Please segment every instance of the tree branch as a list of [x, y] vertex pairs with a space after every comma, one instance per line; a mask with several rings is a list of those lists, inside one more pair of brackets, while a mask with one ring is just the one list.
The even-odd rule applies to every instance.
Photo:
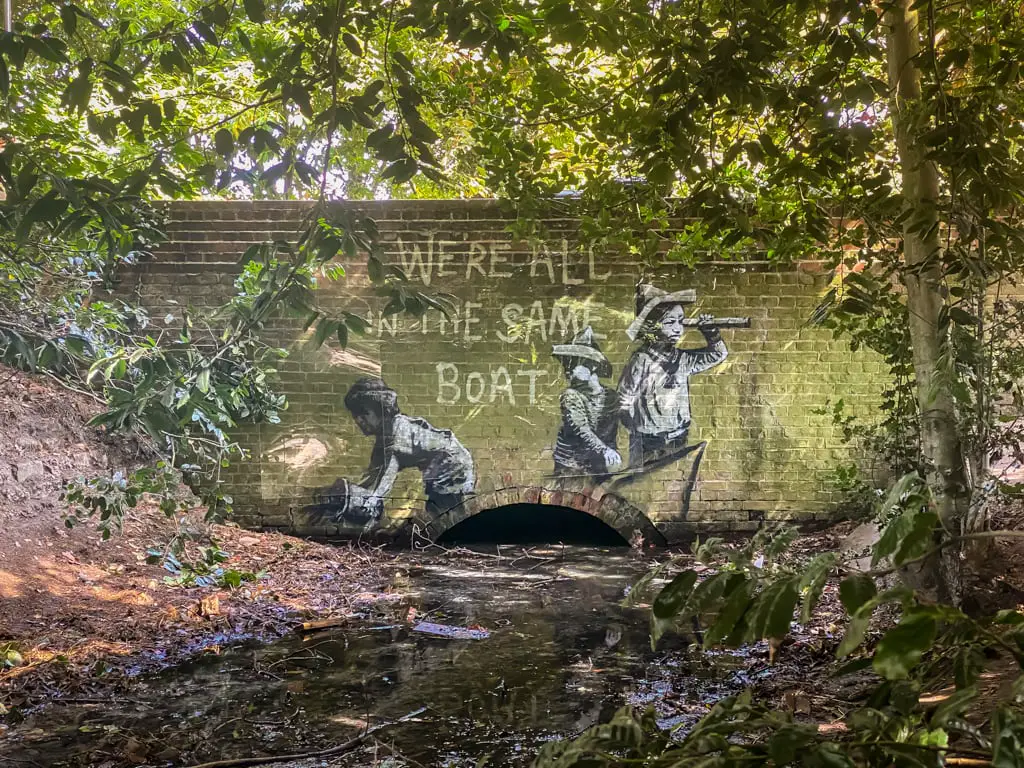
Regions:
[[380, 731], [398, 724], [411, 720], [426, 711], [427, 707], [421, 707], [395, 720], [386, 722], [369, 728], [361, 734], [342, 744], [327, 749], [286, 755], [237, 758], [207, 762], [190, 766], [188, 768], [238, 768], [304, 759], [331, 757], [343, 754], [360, 745], [372, 735]]

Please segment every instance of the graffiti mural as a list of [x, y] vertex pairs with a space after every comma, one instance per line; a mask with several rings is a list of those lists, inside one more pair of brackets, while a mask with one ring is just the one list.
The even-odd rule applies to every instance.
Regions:
[[594, 339], [592, 328], [588, 326], [570, 342], [553, 345], [552, 354], [561, 363], [568, 386], [560, 395], [560, 409], [562, 420], [554, 450], [555, 477], [591, 476], [599, 483], [607, 480], [610, 472], [622, 465], [622, 458], [616, 447], [619, 418], [619, 401], [616, 391], [603, 385], [600, 379], [612, 377], [611, 365]]
[[[743, 327], [749, 325], [749, 318], [718, 319], [709, 314], [701, 314], [695, 318], [686, 318], [685, 306], [696, 302], [696, 292], [692, 290], [669, 292], [641, 282], [637, 288], [634, 320], [625, 332], [638, 345], [621, 373], [618, 389], [621, 418], [629, 437], [629, 471], [616, 478], [613, 485], [620, 486], [633, 481], [640, 475], [668, 465], [692, 453], [691, 469], [685, 485], [681, 512], [685, 519], [701, 460], [707, 445], [706, 440], [691, 445], [688, 441], [691, 424], [689, 377], [718, 366], [729, 354], [718, 328], [724, 325]], [[704, 336], [705, 346], [694, 349], [684, 349], [677, 347], [686, 327], [694, 327]]]
[[362, 480], [357, 484], [342, 478], [333, 484], [314, 493], [313, 503], [305, 508], [306, 512], [322, 520], [370, 529], [380, 524], [385, 504], [400, 471], [409, 468], [418, 469], [422, 475], [428, 515], [438, 515], [458, 505], [474, 490], [475, 478], [472, 456], [450, 430], [435, 427], [425, 420], [402, 413], [398, 405], [398, 394], [379, 378], [367, 377], [358, 380], [350, 387], [344, 399], [345, 406], [363, 435], [376, 438], [369, 466]]
[[[552, 355], [561, 362], [568, 387], [559, 397], [562, 420], [554, 450], [555, 478], [585, 477], [598, 484], [607, 483], [610, 490], [623, 488], [647, 474], [670, 465], [692, 454], [689, 471], [684, 482], [680, 514], [685, 518], [707, 442], [689, 443], [691, 423], [689, 377], [720, 365], [729, 354], [718, 327], [749, 327], [749, 318], [718, 318], [706, 313], [687, 319], [685, 308], [696, 301], [695, 290], [669, 292], [643, 282], [637, 286], [634, 320], [626, 330], [627, 337], [637, 344], [621, 373], [617, 390], [604, 386], [600, 379], [612, 377], [612, 365], [599, 348], [590, 325], [568, 343], [553, 345]], [[705, 338], [705, 346], [693, 349], [678, 347], [686, 327], [695, 327]], [[626, 430], [628, 441], [628, 464], [624, 464], [616, 442], [619, 422]]]
[[[347, 388], [343, 405], [361, 435], [375, 439], [368, 467], [360, 479], [349, 479], [350, 468], [333, 470], [343, 476], [313, 491], [301, 507], [310, 521], [365, 531], [394, 527], [416, 507], [396, 511], [402, 500], [423, 498], [427, 525], [478, 492], [474, 457], [452, 431], [431, 424], [440, 408], [476, 408], [461, 412], [460, 433], [465, 429], [491, 462], [483, 493], [501, 485], [495, 481], [493, 456], [500, 451], [517, 462], [522, 446], [519, 430], [509, 431], [506, 410], [522, 423], [541, 426], [540, 418], [556, 420], [542, 430], [555, 439], [547, 444], [553, 468], [546, 476], [561, 490], [601, 489], [631, 502], [634, 483], [638, 499], [658, 487], [665, 504], [671, 494], [674, 519], [686, 521], [707, 441], [691, 441], [690, 378], [720, 366], [730, 355], [719, 328], [750, 327], [750, 318], [721, 318], [705, 312], [687, 312], [698, 299], [695, 289], [666, 290], [643, 281], [628, 289], [633, 298], [625, 322], [619, 313], [566, 297], [548, 313], [540, 299], [530, 305], [506, 304], [498, 317], [480, 312], [483, 302], [466, 302], [463, 311], [454, 310], [436, 329], [444, 335], [453, 329], [460, 334], [459, 344], [483, 343], [489, 335], [510, 346], [549, 340], [558, 374], [535, 357], [508, 355], [484, 368], [486, 358], [459, 356], [456, 361], [427, 357], [421, 364], [436, 375], [436, 395], [426, 390], [431, 421], [401, 412], [398, 392], [378, 376], [359, 378]], [[423, 494], [403, 484], [400, 493], [394, 493], [400, 473], [407, 469], [419, 470]], [[689, 348], [681, 344], [687, 328], [703, 335], [703, 345]], [[602, 347], [604, 343], [623, 362], [618, 373]], [[434, 331], [425, 318], [419, 329], [409, 329], [410, 336]], [[408, 378], [405, 360], [392, 363]], [[422, 405], [423, 388], [413, 391]], [[484, 407], [496, 409], [484, 418]]]
[[[181, 203], [169, 218], [171, 240], [138, 275], [136, 290], [155, 316], [179, 315], [182, 304], [218, 305], [231, 294], [238, 273], [234, 257], [265, 238], [289, 241], [312, 220], [344, 230], [357, 221], [377, 230], [369, 263], [361, 256], [316, 277], [316, 305], [325, 318], [363, 318], [337, 343], [295, 317], [275, 317], [265, 328], [267, 344], [286, 353], [273, 374], [273, 387], [289, 400], [279, 419], [237, 428], [239, 445], [251, 459], [224, 466], [220, 480], [245, 524], [324, 538], [360, 534], [406, 542], [414, 528], [435, 539], [485, 508], [529, 502], [568, 506], [606, 521], [628, 540], [638, 519], [675, 541], [696, 532], [753, 530], [765, 519], [817, 519], [835, 507], [834, 467], [854, 460], [829, 417], [805, 407], [844, 391], [853, 417], [868, 417], [882, 399], [888, 368], [870, 349], [853, 353], [828, 330], [806, 322], [831, 287], [827, 253], [784, 267], [754, 249], [743, 259], [710, 252], [689, 264], [663, 253], [638, 254], [617, 237], [602, 237], [616, 210], [602, 211], [599, 224], [579, 216], [575, 203], [558, 201], [528, 228], [516, 207], [490, 199], [349, 202], [319, 206], [269, 201]], [[672, 217], [658, 245], [695, 243]], [[402, 301], [389, 301], [376, 272], [397, 289]]]
[[[562, 343], [552, 344], [552, 357], [560, 363], [565, 385], [558, 398], [559, 425], [553, 449], [553, 477], [560, 481], [579, 480], [619, 493], [645, 476], [689, 458], [689, 466], [678, 469], [682, 487], [679, 516], [686, 517], [707, 441], [691, 442], [690, 377], [719, 366], [729, 355], [719, 327], [749, 327], [749, 318], [718, 318], [706, 313], [687, 318], [686, 308], [697, 300], [695, 290], [666, 291], [644, 282], [636, 287], [634, 318], [624, 333], [633, 345], [614, 389], [603, 382], [613, 378], [613, 366], [598, 343], [598, 335], [590, 324]], [[343, 477], [313, 492], [312, 503], [302, 507], [311, 519], [369, 531], [384, 524], [385, 504], [401, 470], [412, 468], [421, 471], [427, 516], [431, 519], [461, 504], [475, 489], [475, 470], [472, 456], [451, 430], [438, 428], [424, 419], [403, 414], [398, 404], [398, 393], [377, 376], [355, 380], [344, 397], [344, 405], [362, 435], [375, 438], [368, 469], [358, 482]], [[493, 370], [490, 402], [499, 400], [495, 393], [506, 394], [510, 405], [515, 403], [510, 376], [503, 366]], [[694, 328], [704, 336], [704, 346], [694, 348], [679, 347], [686, 328]], [[482, 376], [475, 388], [472, 373], [465, 384], [470, 402], [482, 402], [486, 388]], [[530, 380], [528, 404], [535, 401], [540, 370]], [[618, 446], [620, 430], [625, 433], [625, 452]]]
[[728, 353], [711, 315], [699, 315], [697, 328], [705, 336], [706, 346], [699, 349], [681, 349], [677, 347], [684, 330], [685, 304], [695, 302], [695, 291], [666, 292], [648, 285], [642, 285], [637, 298], [637, 317], [627, 331], [628, 336], [639, 344], [621, 373], [618, 387], [622, 419], [629, 435], [630, 466], [636, 468], [651, 464], [686, 447], [690, 424], [689, 376], [709, 369], [724, 361]]

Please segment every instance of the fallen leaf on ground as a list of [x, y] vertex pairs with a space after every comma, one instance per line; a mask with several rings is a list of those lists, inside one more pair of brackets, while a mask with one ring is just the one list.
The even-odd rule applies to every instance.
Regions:
[[200, 615], [207, 616], [216, 616], [220, 614], [220, 608], [219, 597], [216, 595], [209, 595], [201, 599], [200, 606]]

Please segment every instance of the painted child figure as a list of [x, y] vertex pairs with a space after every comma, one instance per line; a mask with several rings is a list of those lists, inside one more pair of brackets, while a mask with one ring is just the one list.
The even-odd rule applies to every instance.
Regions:
[[639, 284], [637, 288], [636, 318], [627, 330], [627, 336], [640, 343], [621, 373], [618, 389], [621, 418], [630, 436], [630, 468], [640, 471], [665, 458], [685, 456], [691, 419], [688, 383], [690, 375], [708, 370], [726, 360], [727, 350], [711, 315], [699, 315], [697, 328], [704, 335], [706, 346], [695, 349], [681, 349], [677, 347], [684, 331], [685, 305], [696, 300], [695, 291], [685, 290], [669, 293], [647, 284]]
[[427, 511], [433, 514], [440, 514], [462, 502], [466, 494], [472, 493], [475, 480], [472, 456], [450, 430], [437, 428], [421, 418], [408, 416], [400, 411], [397, 402], [397, 393], [380, 379], [366, 377], [355, 382], [345, 396], [345, 405], [363, 434], [376, 438], [368, 470], [360, 485], [367, 490], [366, 505], [380, 510], [400, 471], [408, 467], [421, 470], [425, 490]]
[[569, 387], [559, 396], [562, 419], [554, 451], [555, 476], [592, 476], [598, 483], [607, 478], [609, 472], [621, 465], [622, 459], [616, 448], [616, 437], [619, 418], [617, 394], [614, 390], [604, 386], [600, 380], [611, 376], [611, 366], [594, 339], [592, 329], [588, 326], [567, 344], [553, 345], [552, 353], [562, 364]]

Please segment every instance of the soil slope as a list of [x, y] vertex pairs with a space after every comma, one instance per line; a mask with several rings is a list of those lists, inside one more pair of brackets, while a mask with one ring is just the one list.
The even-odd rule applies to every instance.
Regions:
[[[122, 535], [105, 542], [88, 523], [69, 531], [64, 524], [65, 510], [59, 498], [64, 483], [79, 476], [90, 477], [128, 467], [144, 459], [144, 447], [121, 440], [115, 441], [85, 424], [101, 406], [86, 395], [70, 392], [53, 381], [0, 367], [0, 719], [22, 707], [62, 696], [81, 696], [125, 682], [130, 676], [180, 661], [196, 653], [216, 651], [220, 644], [247, 637], [270, 637], [289, 630], [299, 619], [352, 614], [361, 604], [378, 601], [388, 582], [386, 558], [377, 551], [322, 545], [278, 534], [257, 534], [229, 526], [203, 524], [199, 513], [184, 521], [220, 544], [232, 557], [223, 567], [266, 574], [233, 590], [167, 585], [167, 570], [145, 563], [146, 547], [163, 544], [173, 535], [176, 523], [151, 506], [140, 508], [127, 519]], [[23, 660], [14, 666], [2, 664], [6, 651], [14, 649]]]

